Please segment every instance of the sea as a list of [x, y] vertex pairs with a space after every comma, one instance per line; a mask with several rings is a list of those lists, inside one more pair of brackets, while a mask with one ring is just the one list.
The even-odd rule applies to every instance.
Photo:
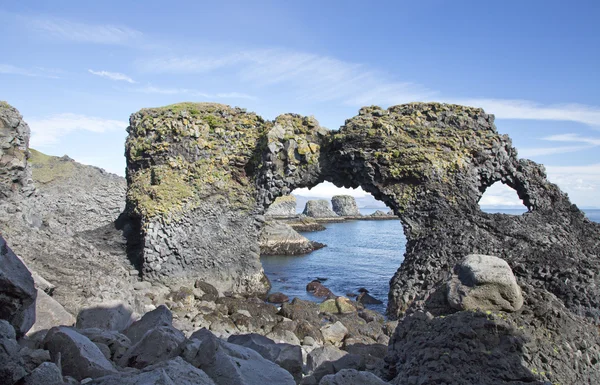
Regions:
[[[301, 233], [309, 239], [327, 244], [325, 248], [300, 256], [261, 256], [262, 265], [272, 285], [271, 292], [282, 292], [291, 298], [296, 297], [321, 303], [322, 298], [317, 298], [305, 291], [307, 283], [315, 279], [321, 279], [324, 284], [337, 295], [359, 294], [358, 290], [364, 288], [368, 290], [370, 295], [382, 301], [381, 305], [367, 305], [366, 307], [381, 313], [385, 313], [390, 280], [403, 261], [406, 241], [400, 220], [359, 220], [325, 224], [325, 231]], [[600, 209], [584, 209], [586, 216], [591, 220], [600, 223]], [[521, 215], [525, 209], [495, 210], [483, 209], [488, 212], [498, 212], [511, 215]], [[368, 215], [378, 209], [361, 209], [362, 215]], [[379, 208], [382, 212], [388, 210]]]

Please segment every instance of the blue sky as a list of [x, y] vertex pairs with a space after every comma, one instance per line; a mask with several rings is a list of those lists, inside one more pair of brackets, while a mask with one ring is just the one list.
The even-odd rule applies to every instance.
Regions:
[[[413, 101], [437, 101], [470, 104], [495, 114], [499, 132], [509, 134], [521, 155], [546, 165], [549, 178], [568, 192], [573, 202], [581, 206], [599, 206], [600, 178], [600, 23], [600, 5], [593, 1], [419, 1], [362, 2], [354, 1], [236, 1], [204, 2], [194, 1], [95, 2], [55, 1], [0, 2], [0, 29], [4, 54], [0, 58], [0, 97], [19, 109], [32, 129], [31, 146], [52, 155], [64, 155], [124, 175], [123, 143], [129, 115], [139, 109], [185, 101], [213, 101], [245, 107], [269, 119], [288, 111], [314, 116], [326, 127], [336, 129], [362, 106], [374, 104], [385, 106]], [[502, 190], [496, 190], [482, 204], [514, 205], [514, 198]]]

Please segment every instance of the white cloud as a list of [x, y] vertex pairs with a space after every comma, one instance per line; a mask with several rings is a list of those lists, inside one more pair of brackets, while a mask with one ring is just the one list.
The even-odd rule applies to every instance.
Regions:
[[105, 24], [87, 24], [54, 17], [35, 17], [21, 16], [25, 23], [44, 34], [60, 39], [78, 42], [121, 45], [129, 44], [143, 36], [141, 32], [128, 27]]
[[397, 81], [389, 74], [368, 69], [362, 65], [343, 61], [334, 58], [306, 53], [272, 49], [273, 50], [248, 50], [233, 54], [211, 57], [178, 57], [158, 58], [140, 61], [138, 65], [141, 70], [157, 73], [191, 73], [200, 74], [219, 71], [229, 77], [235, 77], [242, 81], [258, 87], [264, 87], [282, 84], [297, 93], [299, 99], [308, 99], [314, 101], [332, 101], [337, 100], [345, 104], [356, 106], [375, 103], [386, 104], [394, 104], [430, 98], [436, 93], [418, 84]]
[[596, 207], [600, 206], [600, 202], [598, 198], [600, 195], [600, 163], [578, 166], [546, 166], [548, 178], [551, 182], [555, 183], [564, 191], [568, 193], [572, 202], [576, 203], [580, 206], [591, 206]]
[[96, 71], [89, 69], [88, 72], [94, 75], [118, 81], [124, 81], [130, 83], [136, 83], [132, 78], [124, 74], [115, 72], [103, 71]]
[[23, 68], [8, 64], [0, 64], [0, 74], [20, 75], [22, 76], [37, 77], [58, 78], [57, 74], [59, 71], [36, 67], [34, 68]]
[[364, 197], [371, 195], [360, 188], [355, 189], [347, 188], [340, 188], [336, 186], [330, 182], [324, 182], [317, 185], [311, 189], [305, 188], [295, 189], [293, 192], [294, 195], [309, 197], [326, 198], [330, 199], [333, 195], [350, 195], [356, 198]]
[[193, 97], [208, 99], [244, 99], [255, 100], [256, 98], [250, 95], [238, 92], [226, 92], [213, 94], [207, 93], [192, 89], [182, 88], [165, 88], [149, 85], [145, 86], [126, 89], [131, 92], [137, 92], [149, 94], [179, 95], [187, 95]]
[[515, 190], [500, 182], [496, 182], [485, 191], [479, 202], [479, 206], [496, 207], [525, 207], [523, 203], [518, 196]]
[[581, 123], [592, 126], [600, 126], [600, 107], [577, 104], [557, 104], [547, 105], [525, 100], [495, 99], [467, 99], [465, 100], [454, 100], [453, 102], [482, 108], [488, 113], [494, 114], [497, 118], [506, 119], [540, 120], [571, 121]]
[[41, 148], [57, 144], [60, 138], [75, 131], [87, 131], [97, 133], [102, 133], [110, 131], [123, 130], [128, 126], [127, 122], [120, 121], [69, 113], [63, 113], [40, 119], [28, 119], [28, 123], [31, 129], [31, 134], [30, 145], [34, 148]]
[[585, 150], [595, 147], [593, 146], [589, 146], [569, 146], [551, 147], [529, 148], [522, 148], [518, 149], [519, 156], [524, 158], [528, 158], [537, 156], [550, 155], [554, 155], [568, 153], [576, 152]]
[[600, 138], [583, 137], [578, 134], [572, 133], [568, 134], [562, 134], [549, 136], [542, 139], [545, 140], [550, 141], [569, 142], [573, 142], [584, 143], [588, 144], [592, 146], [600, 146]]

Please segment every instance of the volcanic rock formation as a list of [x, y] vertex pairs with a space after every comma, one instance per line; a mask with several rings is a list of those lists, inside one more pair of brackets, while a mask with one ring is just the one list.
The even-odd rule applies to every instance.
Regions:
[[264, 215], [270, 217], [291, 217], [296, 216], [296, 197], [292, 195], [287, 195], [276, 198], [274, 202], [269, 206]]
[[337, 195], [332, 197], [331, 201], [332, 205], [332, 209], [337, 215], [342, 216], [360, 216], [361, 214], [356, 203], [354, 197], [347, 195]]
[[326, 200], [320, 199], [318, 200], [311, 200], [307, 201], [303, 214], [309, 217], [316, 218], [330, 218], [338, 216], [329, 206], [329, 202]]

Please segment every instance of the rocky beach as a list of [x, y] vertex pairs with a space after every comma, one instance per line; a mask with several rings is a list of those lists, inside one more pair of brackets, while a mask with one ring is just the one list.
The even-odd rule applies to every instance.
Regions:
[[[288, 113], [269, 120], [245, 109], [214, 103], [181, 103], [132, 113], [125, 148], [127, 167], [126, 179], [64, 157], [48, 156], [29, 147], [30, 129], [18, 111], [6, 102], [0, 102], [0, 217], [0, 384], [219, 384], [340, 384], [600, 384], [600, 225], [589, 220], [556, 185], [549, 182], [543, 165], [519, 157], [508, 136], [497, 134], [493, 116], [479, 108], [439, 103], [410, 103], [390, 107], [364, 106], [337, 131], [325, 130], [314, 117]], [[298, 232], [322, 230], [325, 223], [384, 219], [400, 220], [406, 239], [405, 259], [390, 274], [386, 316], [367, 308], [372, 298], [366, 290], [349, 295], [331, 292], [326, 279], [307, 280], [306, 289], [318, 302], [289, 297], [285, 292], [274, 292], [261, 264], [260, 254], [300, 255], [327, 246], [310, 240]], [[362, 216], [351, 196], [334, 196], [331, 201], [311, 200], [299, 215], [291, 191], [327, 181], [346, 188], [361, 187], [392, 209]], [[479, 210], [479, 198], [497, 181], [512, 187], [528, 209], [522, 216], [491, 214]]]

